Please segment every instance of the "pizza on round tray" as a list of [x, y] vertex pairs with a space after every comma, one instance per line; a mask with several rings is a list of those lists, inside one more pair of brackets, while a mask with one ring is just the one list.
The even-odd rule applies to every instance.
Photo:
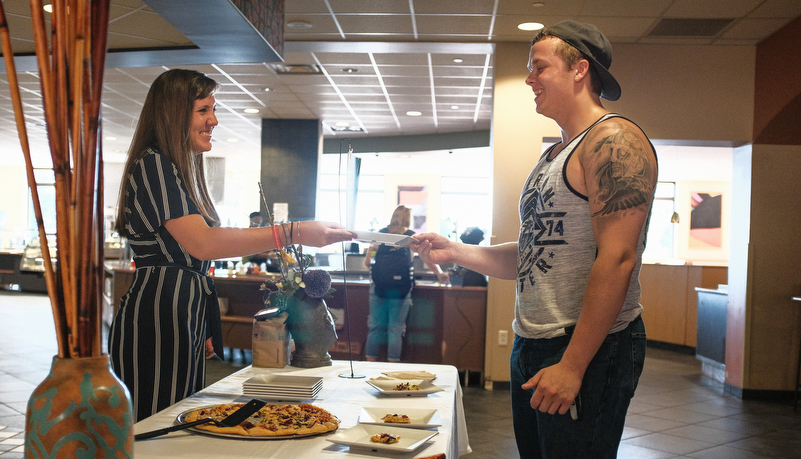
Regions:
[[[220, 434], [260, 437], [314, 435], [336, 430], [340, 422], [338, 418], [327, 411], [311, 404], [302, 404], [298, 405], [266, 405], [240, 424], [232, 427], [225, 427], [211, 422], [199, 425], [193, 428]], [[211, 418], [217, 420], [222, 420], [245, 404], [242, 403], [231, 403], [195, 409], [184, 414], [182, 420], [187, 423], [204, 418]]]

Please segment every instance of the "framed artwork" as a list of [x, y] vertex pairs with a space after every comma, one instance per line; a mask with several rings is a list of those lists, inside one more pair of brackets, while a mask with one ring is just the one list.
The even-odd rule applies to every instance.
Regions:
[[688, 245], [692, 249], [722, 249], [722, 203], [723, 197], [722, 193], [716, 192], [690, 192], [690, 229]]
[[676, 203], [677, 211], [681, 217], [678, 229], [677, 258], [693, 262], [711, 261], [716, 262], [727, 262], [729, 257], [730, 215], [731, 182], [677, 182]]
[[426, 186], [419, 186], [399, 185], [397, 188], [397, 205], [403, 205], [410, 208], [412, 218], [411, 229], [416, 232], [426, 232], [428, 190]]

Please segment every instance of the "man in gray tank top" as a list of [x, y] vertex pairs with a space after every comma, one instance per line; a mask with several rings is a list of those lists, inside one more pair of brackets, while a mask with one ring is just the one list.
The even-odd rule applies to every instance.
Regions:
[[513, 326], [516, 335], [510, 361], [513, 420], [521, 458], [616, 458], [627, 411], [645, 361], [645, 330], [642, 322], [638, 279], [657, 174], [656, 152], [645, 134], [636, 124], [605, 109], [600, 99], [617, 100], [622, 90], [609, 71], [612, 58], [611, 44], [595, 26], [567, 20], [543, 30], [532, 40], [526, 83], [532, 89], [537, 112], [558, 122], [562, 139], [542, 156], [524, 185], [519, 204], [521, 225], [518, 242], [485, 246], [462, 245], [435, 234], [420, 235], [414, 247], [424, 260], [439, 264], [452, 262], [495, 278], [516, 280], [517, 293]]

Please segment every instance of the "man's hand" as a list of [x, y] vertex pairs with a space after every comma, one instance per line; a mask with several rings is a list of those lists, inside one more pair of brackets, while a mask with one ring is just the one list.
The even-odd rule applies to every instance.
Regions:
[[454, 262], [455, 256], [453, 252], [453, 246], [452, 242], [443, 236], [435, 233], [425, 233], [413, 236], [415, 242], [410, 243], [410, 248], [419, 254], [422, 259], [425, 263], [440, 265], [446, 263]]
[[582, 377], [562, 362], [542, 369], [532, 378], [520, 387], [524, 389], [535, 389], [530, 402], [531, 407], [544, 413], [555, 414], [566, 414], [578, 393], [581, 386]]

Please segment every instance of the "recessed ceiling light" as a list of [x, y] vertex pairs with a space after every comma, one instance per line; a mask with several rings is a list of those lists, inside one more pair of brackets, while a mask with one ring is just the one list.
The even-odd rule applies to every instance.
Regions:
[[459, 58], [454, 58], [453, 61], [455, 63], [462, 63], [463, 61], [463, 59]]
[[250, 114], [256, 114], [260, 112], [260, 110], [258, 109], [252, 108], [248, 108], [243, 110], [245, 111], [243, 112]]
[[544, 26], [543, 24], [535, 22], [528, 22], [526, 23], [522, 23], [517, 26], [519, 30], [529, 31], [533, 31], [542, 29]]
[[43, 6], [43, 10], [48, 13], [52, 13], [53, 8], [52, 5], [53, 4], [46, 4]]
[[460, 109], [459, 108], [459, 106], [457, 105], [452, 105], [450, 108], [454, 110]]
[[545, 3], [543, 2], [534, 2], [533, 1], [532, 6], [536, 8], [544, 7], [545, 5]]
[[341, 126], [345, 127], [346, 126], [350, 126], [350, 123], [348, 122], [338, 122], [334, 124], [337, 126]]
[[236, 143], [240, 140], [237, 138], [229, 138], [228, 137], [227, 142], [232, 143]]
[[286, 27], [293, 29], [308, 29], [312, 27], [312, 24], [307, 22], [301, 21], [294, 21], [286, 24]]
[[417, 111], [407, 111], [406, 114], [408, 116], [421, 116], [422, 114], [421, 112]]
[[107, 136], [106, 135], [105, 140], [109, 141], [113, 141], [117, 140], [117, 137], [111, 136]]
[[262, 90], [265, 92], [269, 92], [272, 91], [272, 88], [268, 87], [266, 87]]
[[347, 73], [357, 73], [358, 71], [358, 69], [356, 68], [344, 68], [343, 67], [342, 72]]

